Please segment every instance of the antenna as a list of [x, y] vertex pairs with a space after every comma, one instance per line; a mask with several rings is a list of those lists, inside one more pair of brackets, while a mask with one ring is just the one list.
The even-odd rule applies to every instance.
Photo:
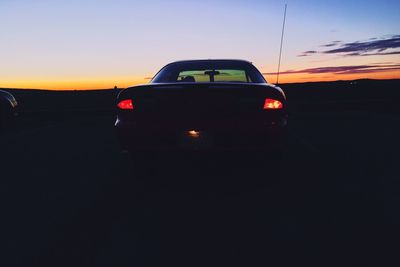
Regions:
[[281, 60], [283, 44], [284, 36], [285, 27], [286, 19], [287, 4], [285, 4], [284, 15], [282, 31], [280, 47], [279, 59], [277, 75], [277, 79], [276, 83], [278, 86], [279, 82], [279, 78], [280, 70]]

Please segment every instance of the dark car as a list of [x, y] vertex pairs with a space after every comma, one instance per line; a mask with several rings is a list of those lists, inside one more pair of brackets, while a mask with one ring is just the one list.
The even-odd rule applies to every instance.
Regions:
[[117, 117], [115, 126], [118, 138], [123, 148], [132, 152], [146, 150], [174, 149], [205, 150], [222, 150], [263, 149], [272, 150], [280, 149], [285, 143], [287, 128], [287, 104], [284, 92], [277, 86], [267, 83], [262, 74], [249, 62], [241, 60], [193, 60], [175, 62], [167, 65], [158, 72], [149, 84], [136, 86], [122, 90], [117, 97]]
[[18, 104], [16, 100], [13, 95], [8, 92], [1, 90], [0, 91], [0, 130], [5, 128], [12, 122], [14, 118], [17, 114], [17, 108]]

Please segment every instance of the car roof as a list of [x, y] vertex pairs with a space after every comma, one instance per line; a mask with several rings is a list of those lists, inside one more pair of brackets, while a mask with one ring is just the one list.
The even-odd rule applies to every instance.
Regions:
[[238, 59], [199, 59], [195, 60], [182, 60], [169, 63], [168, 65], [172, 64], [181, 63], [193, 63], [210, 62], [230, 62], [243, 63], [252, 64], [252, 62], [246, 60]]

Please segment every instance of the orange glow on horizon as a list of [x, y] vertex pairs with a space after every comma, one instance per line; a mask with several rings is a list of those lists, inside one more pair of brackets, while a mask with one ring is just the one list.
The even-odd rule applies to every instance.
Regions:
[[[82, 79], [54, 79], [29, 79], [29, 78], [17, 80], [1, 81], [0, 88], [38, 89], [53, 90], [83, 90], [106, 89], [114, 88], [115, 85], [119, 88], [124, 88], [136, 85], [149, 83], [149, 78], [129, 77], [111, 77], [106, 79], [104, 78], [98, 79], [94, 78]], [[324, 82], [342, 80], [373, 79], [400, 79], [400, 73], [397, 71], [389, 71], [385, 72], [381, 72], [358, 74], [341, 74], [343, 75], [329, 73], [315, 74], [281, 74], [279, 79], [280, 83], [293, 83], [316, 82]], [[276, 83], [276, 75], [266, 75], [265, 77], [269, 83]]]
[[[384, 80], [391, 79], [400, 79], [400, 73], [397, 71], [389, 71], [385, 72], [380, 72], [357, 74], [333, 74], [329, 73], [313, 74], [281, 74], [279, 77], [279, 83], [295, 83], [316, 82], [331, 82], [341, 80], [347, 80], [370, 79]], [[276, 83], [276, 75], [265, 75], [265, 77], [269, 83]]]
[[140, 84], [145, 84], [149, 82], [149, 80], [144, 78], [127, 77], [113, 78], [111, 77], [107, 79], [102, 78], [102, 79], [91, 78], [89, 79], [51, 79], [47, 80], [43, 79], [23, 79], [16, 81], [0, 81], [0, 88], [8, 88], [31, 89], [59, 90], [84, 90], [107, 89], [114, 88], [115, 85], [119, 88], [124, 88]]

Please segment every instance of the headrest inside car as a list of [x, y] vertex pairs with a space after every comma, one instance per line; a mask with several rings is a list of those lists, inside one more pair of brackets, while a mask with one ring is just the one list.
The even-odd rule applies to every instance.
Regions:
[[192, 76], [187, 76], [180, 81], [184, 82], [195, 82], [195, 78]]

